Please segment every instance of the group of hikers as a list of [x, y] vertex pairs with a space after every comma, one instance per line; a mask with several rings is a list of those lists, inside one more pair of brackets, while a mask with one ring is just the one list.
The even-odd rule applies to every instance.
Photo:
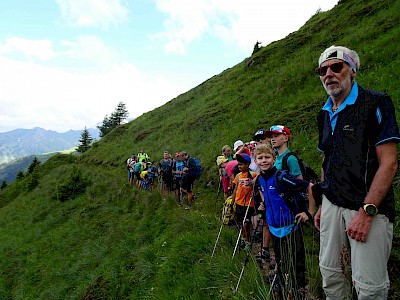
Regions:
[[186, 210], [190, 210], [194, 196], [193, 191], [193, 185], [199, 174], [201, 167], [196, 159], [189, 156], [186, 151], [175, 152], [173, 156], [167, 151], [164, 151], [162, 159], [157, 163], [151, 162], [149, 155], [142, 150], [137, 154], [133, 154], [126, 162], [128, 174], [128, 181], [131, 186], [137, 185], [136, 186], [153, 192], [155, 181], [159, 186], [164, 200], [167, 194], [168, 193], [172, 193], [176, 196], [178, 205], [182, 205], [183, 194], [187, 195], [187, 203], [185, 207]]
[[[268, 130], [260, 129], [253, 135], [253, 141], [246, 143], [240, 140], [233, 143], [233, 152], [229, 145], [225, 145], [216, 160], [225, 203], [232, 203], [224, 207], [223, 220], [229, 214], [225, 207], [235, 207], [235, 223], [240, 228], [233, 255], [238, 247], [247, 251], [247, 259], [256, 236], [261, 242], [260, 258], [270, 263], [273, 270], [270, 287], [278, 297], [289, 299], [308, 299], [303, 223], [310, 222], [320, 231], [319, 266], [322, 278], [322, 286], [327, 300], [352, 299], [354, 293], [360, 299], [388, 299], [390, 284], [387, 266], [392, 246], [395, 205], [392, 184], [398, 168], [396, 144], [400, 142], [400, 135], [392, 100], [387, 94], [362, 88], [355, 80], [360, 67], [360, 59], [355, 51], [342, 46], [331, 46], [323, 51], [319, 58], [316, 73], [329, 97], [317, 116], [318, 134], [318, 147], [322, 160], [321, 175], [317, 176], [301, 159], [287, 148], [292, 134], [286, 125], [273, 125]], [[170, 191], [174, 192], [180, 205], [182, 193], [187, 195], [186, 209], [190, 209], [193, 198], [192, 190], [199, 164], [184, 151], [170, 155], [166, 150], [158, 163], [152, 163], [148, 155], [142, 151], [127, 160], [129, 184], [152, 190], [156, 179], [161, 184], [163, 197]], [[343, 258], [346, 254], [351, 261], [350, 282], [348, 274], [343, 271]], [[214, 252], [220, 235], [218, 235], [214, 248]]]
[[[398, 168], [396, 144], [400, 141], [400, 135], [392, 100], [387, 94], [362, 88], [355, 80], [360, 64], [359, 55], [353, 50], [340, 46], [330, 46], [320, 56], [316, 72], [329, 97], [317, 117], [319, 138], [318, 146], [322, 159], [322, 168], [320, 178], [312, 178], [309, 167], [287, 148], [291, 135], [290, 129], [283, 125], [273, 125], [268, 130], [260, 129], [254, 135], [254, 140], [248, 143], [238, 140], [233, 145], [233, 154], [229, 145], [225, 145], [216, 160], [219, 170], [220, 182], [226, 199], [222, 219], [228, 216], [227, 207], [235, 207], [235, 223], [240, 229], [234, 252], [239, 245], [249, 254], [257, 232], [262, 232], [260, 257], [270, 262], [274, 270], [270, 288], [282, 299], [308, 299], [304, 243], [302, 224], [311, 220], [320, 232], [319, 265], [326, 299], [352, 299], [354, 294], [359, 299], [388, 299], [390, 287], [387, 265], [392, 245], [395, 208], [392, 184]], [[343, 269], [344, 256], [350, 259], [351, 273], [350, 279]], [[213, 255], [218, 241], [219, 234], [214, 247]]]
[[[286, 294], [289, 289], [296, 299], [305, 299], [307, 282], [305, 276], [305, 252], [301, 224], [310, 220], [315, 213], [315, 202], [311, 192], [312, 182], [303, 179], [304, 166], [294, 153], [289, 150], [288, 145], [291, 135], [289, 128], [283, 125], [272, 125], [269, 130], [261, 129], [255, 133], [251, 142], [245, 143], [241, 140], [237, 140], [233, 145], [233, 154], [229, 145], [223, 146], [221, 155], [217, 157], [216, 162], [219, 168], [220, 182], [223, 190], [226, 203], [223, 210], [223, 220], [234, 215], [233, 223], [239, 227], [239, 234], [235, 247], [234, 254], [238, 246], [249, 253], [255, 240], [260, 239], [257, 233], [261, 233], [261, 241], [262, 245], [259, 257], [267, 262], [273, 270], [270, 277], [276, 294]], [[290, 286], [282, 286], [279, 282], [286, 282], [288, 277]], [[273, 250], [269, 249], [272, 240]]]

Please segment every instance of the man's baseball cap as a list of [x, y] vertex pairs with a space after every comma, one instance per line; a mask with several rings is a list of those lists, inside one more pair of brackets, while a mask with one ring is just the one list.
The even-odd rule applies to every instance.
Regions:
[[236, 157], [237, 161], [242, 163], [249, 164], [251, 163], [251, 157], [248, 155], [243, 153], [241, 154], [237, 154]]
[[266, 130], [264, 129], [260, 129], [254, 134], [253, 138], [254, 140], [258, 140], [260, 137], [264, 137], [265, 139], [266, 135]]
[[273, 125], [273, 127], [272, 125], [268, 131], [267, 130], [265, 136], [269, 138], [272, 137], [273, 134], [284, 134], [290, 139], [290, 129], [283, 125]]
[[238, 147], [243, 146], [244, 144], [242, 140], [237, 140], [234, 144], [233, 150], [236, 151], [237, 151]]

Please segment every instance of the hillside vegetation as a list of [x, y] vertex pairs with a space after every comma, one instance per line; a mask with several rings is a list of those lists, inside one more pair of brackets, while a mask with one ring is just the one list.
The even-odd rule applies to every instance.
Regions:
[[[152, 111], [144, 114], [132, 122], [119, 126], [94, 145], [92, 149], [80, 156], [66, 155], [55, 155], [37, 169], [38, 183], [32, 186], [29, 176], [14, 182], [0, 192], [0, 299], [270, 299], [269, 286], [265, 284], [261, 270], [252, 259], [247, 265], [237, 294], [233, 294], [244, 259], [244, 253], [240, 252], [232, 260], [232, 254], [238, 231], [232, 228], [223, 228], [213, 260], [211, 254], [221, 224], [218, 218], [222, 204], [222, 194], [217, 194], [217, 186], [207, 186], [208, 181], [218, 182], [215, 159], [224, 144], [231, 144], [238, 139], [249, 141], [256, 130], [275, 124], [286, 124], [293, 132], [290, 147], [315, 169], [319, 168], [321, 159], [316, 149], [317, 141], [316, 116], [327, 97], [318, 77], [313, 73], [320, 53], [333, 44], [347, 46], [356, 50], [361, 57], [361, 69], [356, 79], [363, 87], [388, 92], [392, 98], [399, 118], [400, 38], [400, 1], [386, 0], [343, 0], [329, 12], [317, 12], [302, 28], [283, 39], [262, 48], [259, 52]], [[202, 176], [195, 186], [196, 198], [192, 210], [186, 211], [177, 205], [173, 197], [163, 200], [159, 193], [132, 188], [127, 184], [125, 162], [131, 153], [144, 149], [154, 161], [161, 159], [164, 150], [172, 152], [186, 150], [192, 156], [200, 159], [204, 167]], [[312, 227], [307, 227], [307, 261], [312, 295], [321, 294], [318, 267], [318, 235]], [[394, 247], [389, 268], [392, 281], [394, 298], [398, 297], [399, 229], [396, 221]], [[399, 180], [395, 181], [396, 197], [399, 198]]]

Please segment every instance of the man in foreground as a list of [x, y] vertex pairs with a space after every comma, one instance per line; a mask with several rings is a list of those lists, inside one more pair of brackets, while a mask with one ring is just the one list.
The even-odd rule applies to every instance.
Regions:
[[318, 148], [324, 155], [322, 167], [322, 183], [318, 186], [322, 194], [322, 203], [315, 217], [315, 225], [320, 231], [320, 268], [323, 280], [323, 287], [328, 299], [351, 299], [351, 291], [341, 267], [343, 254], [348, 250], [351, 258], [352, 282], [359, 299], [387, 299], [390, 284], [387, 269], [387, 264], [392, 245], [394, 213], [394, 197], [391, 185], [397, 169], [397, 160], [396, 143], [400, 142], [400, 137], [393, 104], [389, 96], [383, 93], [367, 90], [359, 86], [355, 80], [360, 64], [358, 53], [345, 47], [333, 46], [324, 51], [319, 58], [319, 66], [316, 70], [325, 89], [330, 96], [318, 116], [319, 141]]

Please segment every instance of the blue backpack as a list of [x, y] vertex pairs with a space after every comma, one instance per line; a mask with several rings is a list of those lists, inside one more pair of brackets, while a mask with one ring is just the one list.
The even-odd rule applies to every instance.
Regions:
[[202, 173], [202, 167], [200, 163], [199, 159], [195, 158], [190, 158], [195, 166], [195, 167], [189, 169], [189, 174], [194, 175], [196, 179], [199, 178]]
[[[183, 161], [176, 161], [175, 164], [175, 170], [173, 171], [182, 172], [183, 172], [184, 166], [185, 166]], [[180, 179], [182, 178], [182, 175], [178, 174], [174, 174], [175, 176], [175, 178]]]
[[285, 180], [287, 181], [288, 175], [291, 176], [287, 171], [277, 170], [274, 176], [272, 176], [266, 180], [260, 175], [258, 178], [261, 190], [263, 194], [266, 208], [266, 213], [267, 223], [276, 228], [280, 228], [294, 223], [295, 215], [301, 212], [307, 212], [306, 201], [301, 192], [293, 191], [289, 191], [280, 183]]

